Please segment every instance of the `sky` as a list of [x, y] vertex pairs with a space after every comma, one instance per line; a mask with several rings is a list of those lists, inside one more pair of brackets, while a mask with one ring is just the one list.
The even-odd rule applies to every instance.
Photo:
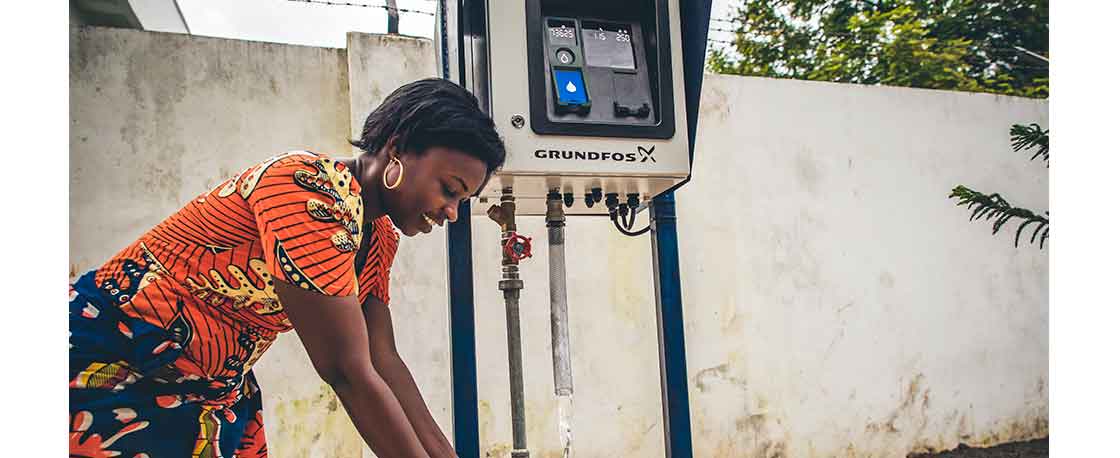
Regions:
[[[298, 0], [178, 0], [179, 6], [192, 34], [206, 36], [313, 46], [345, 48], [346, 32], [386, 33], [386, 13], [384, 9], [314, 3]], [[400, 16], [400, 34], [432, 38], [434, 33], [434, 15], [402, 12]], [[397, 0], [398, 8], [434, 13], [436, 8], [436, 0]], [[739, 4], [739, 0], [713, 0], [712, 18], [726, 18], [728, 14], [728, 3]], [[327, 0], [337, 3], [362, 3], [372, 5], [384, 5], [384, 0]], [[709, 39], [730, 40], [730, 34], [723, 32], [710, 32]]]

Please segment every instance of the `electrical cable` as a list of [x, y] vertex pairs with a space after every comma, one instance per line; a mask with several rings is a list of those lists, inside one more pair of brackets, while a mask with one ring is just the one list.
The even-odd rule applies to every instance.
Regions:
[[642, 235], [651, 230], [651, 225], [637, 231], [631, 231], [636, 220], [637, 211], [637, 207], [631, 208], [625, 203], [619, 203], [614, 205], [608, 204], [609, 216], [616, 229], [623, 234], [629, 236], [634, 237]]
[[[994, 54], [1001, 54], [1011, 56], [1022, 54], [1022, 52], [1013, 48], [999, 47], [974, 46], [969, 46], [977, 50]], [[839, 38], [836, 43], [846, 42], [850, 41], [854, 38], [878, 38], [879, 34], [869, 35], [838, 32], [836, 33], [830, 33], [826, 39], [831, 38]], [[741, 31], [718, 28], [710, 28], [709, 31], [716, 32], [720, 32], [745, 35], [745, 39], [749, 41], [753, 40], [757, 41], [761, 38], [768, 38], [755, 35], [750, 35], [750, 31]], [[709, 38], [708, 41], [713, 42], [731, 44], [735, 44], [734, 41]]]
[[[856, 37], [861, 38], [878, 38], [880, 34], [877, 29], [869, 29], [865, 32], [851, 32], [837, 31], [828, 33], [826, 38], [843, 38], [839, 41], [846, 41]], [[749, 30], [739, 30], [720, 27], [715, 27], [709, 26], [709, 32], [719, 32], [749, 35], [748, 39], [770, 38], [774, 35], [759, 35]], [[1012, 47], [969, 46], [971, 48], [975, 48], [982, 51], [1001, 53], [1012, 55], [1024, 53], [1023, 51]], [[719, 19], [712, 19], [713, 22], [718, 21], [741, 27], [743, 23], [734, 21]], [[708, 39], [708, 41], [735, 44], [732, 42], [728, 42], [715, 39]]]
[[630, 225], [628, 219], [629, 215], [629, 211], [628, 207], [626, 203], [620, 203], [618, 206], [618, 210], [616, 214], [621, 226], [626, 229], [630, 229]]
[[404, 13], [419, 14], [434, 17], [436, 13], [427, 11], [402, 8], [393, 8], [386, 5], [377, 5], [361, 3], [343, 2], [327, 0], [288, 0], [286, 1], [334, 6], [342, 6], [361, 7], [387, 10], [394, 10], [400, 13]]
[[621, 226], [617, 218], [612, 216], [612, 221], [618, 230], [625, 235], [633, 237], [639, 236], [644, 234], [650, 230], [652, 226], [647, 226], [639, 231], [633, 232], [626, 229]]

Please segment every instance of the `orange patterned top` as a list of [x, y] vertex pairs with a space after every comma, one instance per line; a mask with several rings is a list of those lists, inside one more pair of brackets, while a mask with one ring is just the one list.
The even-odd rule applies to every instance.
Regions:
[[[291, 152], [260, 162], [194, 199], [104, 264], [96, 273], [95, 282], [124, 312], [180, 335], [185, 350], [177, 365], [186, 372], [205, 377], [228, 377], [247, 371], [279, 333], [292, 328], [275, 293], [273, 277], [308, 290], [334, 296], [357, 295], [361, 302], [371, 295], [388, 304], [389, 271], [400, 239], [388, 218], [383, 216], [365, 228], [360, 227], [363, 209], [359, 185], [344, 164], [311, 152]], [[371, 237], [369, 252], [362, 262], [354, 262], [363, 237]]]

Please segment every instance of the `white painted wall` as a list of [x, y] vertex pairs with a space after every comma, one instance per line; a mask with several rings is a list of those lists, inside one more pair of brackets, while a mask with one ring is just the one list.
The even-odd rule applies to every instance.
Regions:
[[[707, 75], [705, 82], [694, 180], [677, 194], [694, 446], [696, 457], [847, 456], [902, 457], [909, 451], [997, 443], [1047, 435], [1047, 252], [1011, 245], [1009, 232], [995, 237], [946, 197], [956, 183], [1002, 193], [1016, 204], [1045, 210], [1048, 198], [1046, 168], [1010, 150], [1006, 129], [1015, 122], [1047, 124], [1046, 102], [986, 95]], [[355, 34], [348, 37], [349, 51], [106, 29], [74, 29], [71, 33], [71, 275], [94, 267], [187, 200], [255, 161], [295, 147], [351, 155], [346, 137], [356, 135], [366, 113], [399, 84], [436, 73], [431, 42]], [[650, 240], [621, 237], [603, 218], [571, 218], [568, 227], [568, 273], [575, 397], [574, 456], [663, 456]], [[440, 235], [404, 239], [392, 274], [393, 308], [398, 345], [445, 432], [451, 427], [445, 240]], [[275, 457], [370, 456], [332, 394], [315, 376], [295, 334], [284, 334], [256, 369], [264, 391], [270, 451]], [[503, 303], [498, 289], [498, 227], [482, 216], [473, 224], [482, 456], [509, 456], [510, 426]], [[518, 226], [538, 243], [538, 255], [523, 265], [522, 319], [529, 442], [535, 457], [560, 456], [549, 349], [546, 236], [543, 221], [523, 219]]]
[[1047, 123], [1047, 102], [992, 95], [708, 75], [705, 80], [694, 179], [680, 194], [678, 206], [694, 433], [697, 456], [796, 456], [903, 456], [911, 450], [952, 448], [959, 442], [982, 446], [1048, 434], [1048, 256], [1036, 247], [1012, 247], [1013, 226], [992, 238], [989, 225], [968, 222], [968, 213], [946, 197], [956, 184], [1002, 194], [1013, 203], [1038, 210], [1048, 209], [1047, 174], [1043, 163], [1011, 150], [1007, 134], [1011, 123]]
[[[346, 54], [344, 50], [283, 45], [105, 28], [71, 29], [70, 54], [70, 276], [94, 268], [189, 200], [251, 165], [280, 152], [300, 148], [349, 155], [349, 102]], [[254, 368], [265, 396], [265, 426], [273, 457], [360, 457], [361, 440], [329, 388], [319, 381], [296, 335], [290, 333], [282, 335]]]

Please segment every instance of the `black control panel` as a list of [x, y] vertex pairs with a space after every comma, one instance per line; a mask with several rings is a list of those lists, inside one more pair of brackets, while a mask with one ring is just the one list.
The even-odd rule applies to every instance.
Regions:
[[674, 132], [672, 104], [659, 102], [672, 100], [668, 28], [655, 14], [638, 15], [627, 12], [652, 11], [668, 2], [661, 0], [635, 0], [611, 3], [605, 0], [577, 2], [556, 2], [527, 0], [530, 83], [531, 122], [534, 132], [545, 134], [620, 137], [671, 138]]

